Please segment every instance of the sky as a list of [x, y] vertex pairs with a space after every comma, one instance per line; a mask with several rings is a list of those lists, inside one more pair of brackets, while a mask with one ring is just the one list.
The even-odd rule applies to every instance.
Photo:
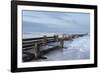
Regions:
[[22, 17], [23, 29], [23, 33], [38, 32], [42, 32], [40, 33], [44, 32], [51, 33], [57, 33], [55, 32], [62, 33], [89, 33], [90, 31], [90, 14], [88, 13], [84, 13], [68, 12], [63, 12], [47, 11], [33, 11], [35, 10], [31, 11], [27, 10], [23, 10], [22, 15], [23, 19]]

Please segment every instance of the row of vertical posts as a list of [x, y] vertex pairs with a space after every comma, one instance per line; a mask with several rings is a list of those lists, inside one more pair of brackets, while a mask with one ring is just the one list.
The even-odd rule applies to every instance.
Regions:
[[[42, 45], [47, 45], [48, 38], [45, 34], [42, 41], [41, 39], [41, 41], [34, 44], [35, 45], [34, 48], [34, 52], [35, 58], [37, 58], [41, 56], [40, 51], [40, 43], [44, 44]], [[57, 44], [58, 46], [60, 41], [60, 47], [63, 48], [64, 46], [64, 34], [60, 40], [58, 36], [58, 35], [54, 35], [54, 41], [58, 43]]]

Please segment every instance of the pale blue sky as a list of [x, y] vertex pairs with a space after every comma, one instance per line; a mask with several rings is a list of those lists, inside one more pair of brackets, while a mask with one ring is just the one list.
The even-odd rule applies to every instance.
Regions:
[[51, 32], [55, 32], [66, 33], [86, 33], [91, 31], [89, 31], [90, 29], [90, 14], [86, 13], [78, 13], [72, 12], [74, 13], [68, 12], [54, 12], [38, 11], [27, 11], [23, 10], [23, 16], [22, 14], [23, 18], [23, 21], [22, 19], [23, 25], [23, 32], [49, 32], [47, 33]]

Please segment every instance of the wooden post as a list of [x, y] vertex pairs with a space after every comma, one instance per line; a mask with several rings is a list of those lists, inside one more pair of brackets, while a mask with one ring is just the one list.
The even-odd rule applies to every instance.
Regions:
[[62, 37], [62, 39], [65, 39], [65, 34], [63, 34]]
[[48, 36], [44, 35], [43, 44], [46, 45], [47, 41], [47, 37]]
[[38, 44], [39, 43], [35, 43], [34, 48], [34, 53], [36, 60], [40, 55], [40, 48]]
[[59, 44], [58, 45], [59, 40], [58, 35], [54, 35], [54, 39], [56, 43], [57, 41], [57, 47]]
[[61, 47], [64, 48], [64, 41], [66, 38], [66, 34], [63, 34], [62, 36], [61, 43]]
[[37, 57], [37, 43], [35, 43], [34, 46], [34, 53], [36, 59]]
[[64, 46], [64, 40], [62, 39], [60, 40], [61, 48], [65, 47]]
[[73, 39], [73, 35], [69, 35], [69, 39], [72, 40]]

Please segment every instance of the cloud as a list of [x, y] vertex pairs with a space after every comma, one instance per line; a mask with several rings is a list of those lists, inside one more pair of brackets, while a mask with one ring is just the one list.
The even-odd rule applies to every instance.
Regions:
[[[85, 32], [89, 32], [90, 26], [90, 15], [85, 13], [73, 13], [67, 12], [69, 13], [65, 12], [67, 13], [63, 12], [50, 12], [36, 11], [23, 11], [23, 23], [24, 21], [23, 28], [27, 29], [26, 28], [29, 28], [34, 27], [32, 28], [37, 29], [39, 30], [41, 26], [42, 29], [47, 29], [43, 31], [50, 31], [54, 32], [52, 31], [56, 32], [59, 31], [66, 32], [68, 31], [71, 32], [69, 31], [74, 32], [79, 32], [77, 31], [82, 32], [80, 31]], [[26, 27], [26, 25], [28, 26], [30, 27]], [[31, 24], [31, 25], [29, 24], [30, 22]], [[34, 26], [38, 25], [37, 26], [37, 27]], [[26, 24], [24, 23], [27, 22]], [[28, 29], [28, 31], [29, 30], [31, 29]], [[32, 30], [34, 31], [36, 30]]]

